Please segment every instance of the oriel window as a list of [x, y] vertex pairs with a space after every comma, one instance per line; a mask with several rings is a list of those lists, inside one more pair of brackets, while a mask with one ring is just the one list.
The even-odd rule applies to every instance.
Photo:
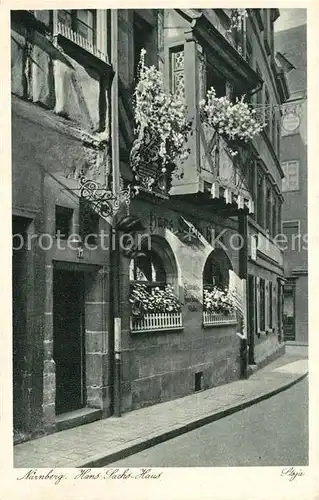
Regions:
[[69, 28], [80, 36], [92, 45], [96, 45], [96, 10], [89, 10], [82, 9], [78, 10], [57, 10], [58, 22]]

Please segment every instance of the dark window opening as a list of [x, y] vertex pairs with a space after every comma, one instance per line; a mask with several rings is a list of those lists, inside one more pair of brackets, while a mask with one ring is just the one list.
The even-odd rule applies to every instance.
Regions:
[[267, 229], [270, 234], [271, 232], [271, 216], [272, 212], [271, 199], [271, 190], [268, 186], [267, 190], [266, 199], [266, 231]]
[[137, 76], [137, 70], [140, 59], [141, 52], [142, 48], [146, 50], [145, 59], [145, 64], [148, 66], [153, 64], [157, 67], [157, 55], [158, 51], [157, 42], [158, 44], [157, 36], [157, 32], [156, 28], [141, 18], [138, 14], [134, 13], [133, 30], [134, 58], [134, 78], [138, 77]]
[[195, 389], [194, 387], [195, 392], [199, 391], [203, 389], [203, 372], [199, 372], [195, 373]]
[[64, 239], [68, 238], [71, 232], [72, 228], [73, 209], [57, 205], [56, 204], [55, 211], [55, 229], [56, 235], [60, 238]]
[[262, 278], [260, 278], [260, 321], [259, 330], [261, 331], [265, 331], [265, 280]]
[[164, 287], [166, 284], [166, 272], [162, 261], [158, 254], [152, 250], [146, 252], [140, 252], [135, 258], [131, 260], [129, 272], [130, 274], [130, 282], [139, 282], [143, 284], [147, 285], [148, 288], [157, 287], [155, 286]]
[[272, 282], [269, 282], [269, 292], [268, 296], [269, 300], [269, 329], [272, 329], [273, 327], [273, 314], [272, 316], [273, 307], [272, 300], [273, 302], [272, 284]]
[[213, 67], [209, 65], [208, 64], [206, 70], [206, 74], [207, 90], [208, 90], [212, 87], [214, 87], [216, 93], [216, 97], [222, 97], [226, 96], [227, 91], [227, 87], [226, 80], [225, 78], [217, 74]]
[[258, 171], [257, 186], [257, 220], [258, 224], [263, 227], [264, 225], [264, 190], [263, 175], [259, 172]]

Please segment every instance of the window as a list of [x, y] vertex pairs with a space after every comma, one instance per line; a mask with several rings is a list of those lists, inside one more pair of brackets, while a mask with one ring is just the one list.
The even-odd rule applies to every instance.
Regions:
[[249, 65], [252, 67], [253, 59], [252, 45], [250, 40], [248, 36], [246, 38], [246, 59]]
[[268, 296], [268, 328], [271, 329], [273, 328], [273, 303], [272, 282], [270, 281], [268, 285], [269, 285]]
[[[254, 204], [256, 204], [256, 163], [253, 161], [250, 166], [248, 174], [249, 176], [249, 191], [252, 197]], [[255, 212], [252, 214], [251, 215], [254, 219], [255, 217]]]
[[155, 287], [164, 288], [166, 284], [166, 274], [163, 263], [158, 254], [151, 250], [144, 253], [142, 252], [133, 259], [132, 259], [130, 263], [129, 274], [131, 282], [138, 282], [147, 286], [147, 290]]
[[99, 231], [99, 215], [93, 210], [88, 201], [81, 199], [80, 202], [80, 213], [79, 217], [80, 235], [82, 240], [89, 245], [95, 245], [96, 243]]
[[281, 131], [280, 122], [277, 121], [277, 146], [276, 153], [277, 151], [277, 156], [280, 157], [280, 145]]
[[137, 74], [137, 69], [140, 58], [141, 50], [146, 49], [145, 60], [146, 65], [153, 65], [158, 66], [158, 61], [157, 56], [158, 46], [157, 31], [156, 26], [151, 25], [143, 19], [136, 13], [134, 13], [133, 30], [134, 58], [134, 78]]
[[270, 13], [270, 9], [263, 9], [264, 25], [264, 42], [266, 51], [268, 55], [271, 53], [271, 34], [270, 32], [271, 28]]
[[87, 10], [81, 9], [79, 10], [57, 10], [58, 22], [67, 27], [79, 35], [93, 46], [96, 42], [96, 10]]
[[282, 190], [283, 192], [294, 191], [299, 190], [299, 161], [295, 160], [291, 161], [287, 161], [282, 163], [282, 168], [284, 173], [284, 177], [282, 181]]
[[277, 199], [274, 195], [273, 199], [272, 210], [272, 237], [275, 238], [277, 233]]
[[264, 113], [264, 117], [266, 125], [265, 129], [267, 134], [269, 135], [270, 133], [270, 100], [269, 93], [267, 88], [265, 88], [265, 94]]
[[282, 223], [281, 216], [282, 206], [281, 199], [280, 201], [278, 197], [277, 212], [277, 227], [278, 233], [281, 233], [282, 231]]
[[[261, 89], [257, 92], [256, 97], [256, 104], [258, 105], [262, 105], [263, 90], [263, 86], [261, 86]], [[262, 75], [259, 67], [257, 63], [256, 64], [256, 71], [261, 80], [262, 79]]]
[[269, 233], [270, 234], [272, 229], [271, 226], [272, 205], [271, 200], [271, 188], [269, 187], [267, 187], [266, 192], [266, 229]]
[[260, 309], [259, 320], [259, 331], [265, 332], [265, 280], [262, 278], [260, 278], [260, 291], [259, 289], [260, 296], [259, 305]]
[[284, 244], [284, 248], [281, 250], [294, 251], [301, 251], [301, 240], [300, 227], [300, 223], [297, 219], [297, 221], [289, 221], [283, 222], [283, 232], [286, 237]]
[[184, 47], [179, 47], [172, 51], [171, 50], [170, 57], [170, 72], [171, 92], [176, 95], [180, 97], [185, 97], [185, 87], [184, 64]]
[[61, 206], [56, 205], [55, 210], [55, 230], [58, 237], [63, 239], [67, 239], [72, 231], [73, 210], [69, 208]]
[[226, 95], [227, 91], [227, 85], [225, 77], [224, 77], [220, 75], [216, 72], [216, 68], [208, 64], [206, 68], [206, 72], [207, 90], [214, 86], [214, 88], [216, 92], [216, 97], [223, 97]]
[[264, 178], [263, 174], [259, 170], [257, 177], [257, 220], [258, 224], [263, 227], [264, 225]]
[[276, 119], [275, 112], [276, 111], [272, 110], [272, 144], [274, 151], [277, 151], [277, 146], [276, 142], [277, 136], [277, 129], [276, 125], [277, 123]]

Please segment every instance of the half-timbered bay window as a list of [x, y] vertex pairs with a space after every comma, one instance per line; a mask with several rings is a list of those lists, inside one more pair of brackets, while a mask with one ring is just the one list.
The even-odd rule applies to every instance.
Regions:
[[96, 43], [96, 10], [89, 10], [81, 9], [79, 10], [58, 10], [57, 13], [58, 23], [60, 23], [71, 30], [75, 33], [80, 36], [92, 45]]
[[168, 282], [168, 274], [165, 268], [164, 263], [158, 253], [153, 250], [139, 252], [131, 261], [129, 268], [130, 288], [131, 320], [131, 331], [136, 332], [159, 330], [174, 330], [182, 328], [182, 319], [180, 302], [174, 291], [172, 284]]
[[[77, 56], [82, 58], [89, 53], [94, 55], [97, 59], [93, 59], [95, 66], [102, 67], [105, 71], [105, 66], [101, 62], [108, 64], [109, 38], [108, 34], [109, 16], [109, 10], [103, 10], [85, 9], [69, 10], [62, 9], [54, 11], [53, 33], [58, 39], [59, 43], [63, 43], [63, 48], [66, 48], [67, 52], [76, 52]], [[92, 57], [89, 62], [92, 63]]]

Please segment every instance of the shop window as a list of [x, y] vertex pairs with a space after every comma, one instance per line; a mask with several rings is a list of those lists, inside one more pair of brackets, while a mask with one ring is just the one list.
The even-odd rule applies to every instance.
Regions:
[[229, 284], [229, 274], [228, 272], [231, 267], [228, 258], [222, 257], [221, 253], [225, 253], [220, 250], [215, 250], [209, 257], [206, 262], [203, 273], [203, 283], [204, 289], [211, 290], [215, 287], [221, 289], [227, 289]]
[[90, 205], [90, 203], [85, 200], [80, 200], [80, 212], [79, 216], [80, 236], [83, 242], [89, 245], [96, 245], [99, 232], [99, 215], [94, 211]]
[[282, 168], [284, 173], [284, 177], [282, 181], [282, 190], [283, 192], [294, 191], [299, 190], [299, 161], [295, 160], [291, 161], [282, 162]]
[[58, 10], [57, 12], [58, 22], [62, 24], [76, 33], [92, 45], [96, 44], [96, 10], [89, 10], [82, 9], [78, 10]]
[[183, 328], [181, 306], [179, 299], [174, 290], [177, 274], [176, 264], [169, 248], [161, 238], [161, 243], [153, 248], [146, 250], [143, 245], [141, 250], [131, 260], [129, 266], [130, 292], [129, 299], [131, 309], [130, 326], [131, 332], [136, 333], [150, 331], [179, 330]]
[[154, 251], [150, 251], [146, 253], [140, 252], [135, 258], [131, 260], [130, 265], [129, 274], [130, 278], [130, 282], [140, 283], [147, 286], [148, 291], [155, 287], [164, 288], [166, 284], [166, 274], [164, 266], [162, 261], [160, 257]]
[[56, 236], [62, 239], [67, 239], [72, 231], [73, 209], [57, 205], [56, 204], [55, 211], [55, 228]]

